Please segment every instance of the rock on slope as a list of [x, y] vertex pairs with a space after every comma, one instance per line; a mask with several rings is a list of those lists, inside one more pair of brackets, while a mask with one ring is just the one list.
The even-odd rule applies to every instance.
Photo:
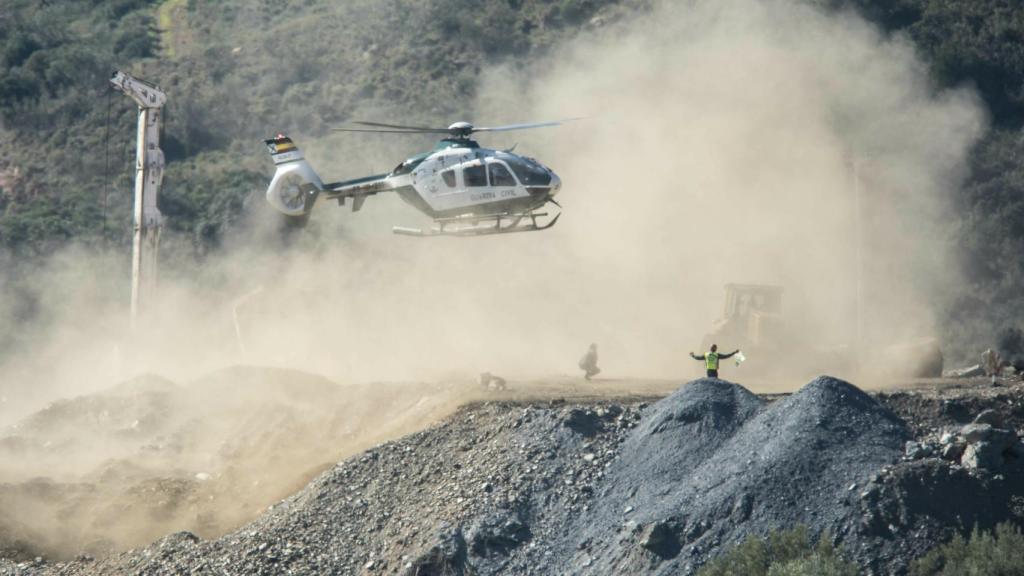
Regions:
[[[217, 540], [202, 541], [188, 533], [174, 534], [146, 548], [91, 562], [7, 565], [8, 572], [51, 574], [272, 574], [289, 573], [378, 574], [552, 574], [687, 573], [746, 537], [804, 522], [815, 532], [827, 531], [870, 573], [900, 573], [911, 558], [949, 535], [949, 529], [1022, 516], [1009, 504], [1024, 497], [1024, 478], [1017, 463], [997, 475], [978, 475], [939, 460], [902, 461], [903, 443], [911, 436], [905, 423], [871, 397], [844, 382], [822, 376], [789, 397], [769, 404], [736, 385], [719, 380], [697, 380], [655, 404], [526, 405], [491, 403], [466, 407], [442, 424], [343, 461], [249, 525]], [[958, 516], [955, 524], [948, 517], [952, 507]], [[951, 507], [949, 493], [960, 495]]]

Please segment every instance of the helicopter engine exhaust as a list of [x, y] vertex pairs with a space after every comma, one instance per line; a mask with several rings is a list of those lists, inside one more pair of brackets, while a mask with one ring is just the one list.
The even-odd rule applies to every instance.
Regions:
[[306, 216], [311, 210], [318, 196], [324, 189], [323, 182], [291, 139], [281, 133], [274, 138], [264, 141], [276, 166], [276, 171], [266, 193], [266, 197], [271, 206], [285, 215], [296, 217]]

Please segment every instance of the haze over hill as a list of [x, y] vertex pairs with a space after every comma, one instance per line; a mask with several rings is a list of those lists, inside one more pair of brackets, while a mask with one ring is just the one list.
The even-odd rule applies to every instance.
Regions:
[[[723, 283], [737, 281], [783, 284], [787, 321], [800, 337], [790, 344], [853, 345], [858, 259], [863, 259], [867, 349], [937, 331], [936, 312], [963, 288], [945, 226], [970, 148], [983, 131], [983, 109], [970, 89], [936, 90], [925, 67], [903, 39], [889, 39], [856, 15], [793, 2], [736, 1], [638, 7], [581, 3], [577, 12], [541, 3], [504, 8], [501, 3], [453, 20], [439, 14], [443, 4], [422, 3], [398, 16], [375, 2], [294, 10], [203, 4], [161, 4], [162, 56], [141, 60], [137, 73], [158, 80], [171, 95], [165, 126], [170, 164], [161, 203], [169, 224], [162, 251], [162, 293], [156, 333], [125, 343], [126, 248], [119, 242], [83, 244], [32, 259], [23, 249], [5, 279], [4, 309], [18, 329], [7, 331], [6, 395], [36, 400], [94, 388], [143, 369], [186, 380], [233, 362], [261, 362], [316, 371], [349, 381], [467, 376], [486, 369], [520, 377], [569, 371], [586, 342], [599, 341], [610, 368], [620, 374], [671, 376], [681, 374], [680, 353], [696, 347], [716, 315]], [[323, 205], [305, 232], [293, 232], [284, 243], [260, 196], [269, 164], [257, 141], [262, 134], [288, 130], [326, 178], [377, 171], [430, 144], [429, 140], [327, 133], [328, 126], [354, 116], [438, 123], [462, 116], [497, 122], [577, 116], [588, 117], [565, 127], [486, 139], [489, 146], [511, 146], [542, 159], [565, 177], [565, 218], [549, 233], [474, 242], [418, 242], [389, 235], [390, 226], [420, 217], [393, 197], [376, 197], [357, 215]], [[96, 154], [66, 164], [91, 176], [70, 188], [45, 189], [47, 180], [60, 185], [64, 172], [22, 172], [40, 210], [54, 197], [62, 202], [103, 181]], [[34, 18], [68, 18], [86, 45], [99, 46], [95, 22], [110, 22], [129, 35], [132, 18], [147, 15], [143, 5], [119, 17], [104, 20], [102, 9], [58, 15], [50, 9], [23, 7]], [[95, 93], [43, 98], [24, 118], [78, 106], [96, 118]], [[58, 132], [18, 131], [18, 138], [54, 142], [89, 125], [68, 115], [68, 127]], [[298, 46], [297, 31], [323, 38], [360, 23], [370, 27], [326, 45]], [[35, 49], [12, 74], [27, 74], [33, 57], [50, 64], [61, 53], [58, 47]], [[483, 30], [512, 30], [530, 41], [493, 45]], [[212, 227], [206, 215], [233, 202], [237, 206], [211, 218], [235, 220], [228, 228]], [[863, 161], [861, 199], [854, 190], [851, 163]], [[112, 129], [111, 146], [120, 151], [133, 131]], [[374, 41], [387, 25], [395, 26], [392, 44]], [[197, 257], [182, 250], [191, 224]], [[10, 207], [6, 239], [23, 209]], [[124, 213], [127, 197], [123, 193], [108, 214]], [[416, 47], [444, 53], [425, 60]], [[418, 25], [434, 32], [411, 36]]]
[[[951, 357], [976, 351], [957, 347], [946, 310], [965, 294], [976, 294], [960, 271], [951, 228], [970, 151], [984, 130], [984, 110], [968, 88], [942, 89], [905, 36], [888, 37], [853, 13], [803, 3], [750, 1], [685, 5], [582, 2], [495, 4], [470, 12], [442, 2], [413, 3], [398, 12], [379, 2], [310, 5], [299, 9], [224, 3], [102, 3], [94, 10], [16, 4], [6, 76], [39, 88], [8, 99], [6, 161], [15, 171], [2, 232], [9, 249], [2, 310], [19, 329], [5, 333], [8, 372], [43, 389], [85, 390], [142, 367], [186, 378], [234, 361], [260, 360], [317, 370], [342, 379], [406, 379], [491, 370], [527, 376], [571, 369], [581, 346], [598, 340], [616, 372], [662, 376], [679, 374], [679, 352], [695, 348], [716, 313], [725, 281], [749, 281], [785, 284], [788, 320], [807, 342], [851, 345], [858, 262], [863, 260], [867, 343], [882, 345], [911, 336], [941, 334]], [[357, 117], [440, 123], [459, 118], [500, 122], [587, 115], [587, 119], [562, 128], [487, 140], [538, 156], [565, 176], [566, 217], [549, 233], [497, 241], [425, 243], [390, 236], [389, 225], [415, 222], [419, 216], [394, 198], [378, 197], [357, 215], [322, 207], [307, 230], [282, 236], [260, 197], [270, 166], [257, 140], [281, 129], [293, 135], [325, 177], [340, 178], [386, 169], [430, 141], [328, 134], [329, 125]], [[135, 73], [158, 81], [171, 96], [164, 128], [169, 167], [161, 203], [169, 222], [162, 249], [163, 318], [153, 351], [113, 347], [125, 329], [127, 173], [104, 188], [105, 89], [98, 71], [114, 62], [134, 62]], [[132, 136], [125, 98], [112, 98], [110, 144], [116, 170]], [[90, 61], [59, 82], [53, 71], [73, 46]], [[242, 339], [232, 321], [232, 306], [251, 293], [241, 313]], [[853, 184], [853, 162], [860, 162], [861, 208]], [[78, 239], [77, 247], [57, 249], [60, 236]], [[44, 23], [63, 22], [56, 36], [44, 34]], [[96, 150], [71, 157], [41, 151]], [[107, 241], [90, 235], [106, 222]], [[59, 208], [68, 216], [30, 216]], [[160, 27], [158, 36], [143, 25], [148, 17]], [[299, 34], [330, 41], [297, 42]], [[22, 164], [24, 148], [38, 151]], [[510, 34], [496, 43], [494, 29]]]

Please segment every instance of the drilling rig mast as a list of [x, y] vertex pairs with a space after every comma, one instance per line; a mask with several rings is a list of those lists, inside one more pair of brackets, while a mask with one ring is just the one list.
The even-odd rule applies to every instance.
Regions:
[[132, 273], [131, 322], [133, 329], [137, 327], [140, 313], [145, 310], [154, 294], [157, 280], [157, 257], [160, 233], [163, 225], [163, 218], [157, 206], [157, 200], [163, 178], [165, 162], [163, 153], [159, 146], [159, 124], [162, 106], [166, 103], [166, 95], [157, 87], [118, 70], [110, 79], [112, 85], [135, 101], [139, 107], [137, 142]]

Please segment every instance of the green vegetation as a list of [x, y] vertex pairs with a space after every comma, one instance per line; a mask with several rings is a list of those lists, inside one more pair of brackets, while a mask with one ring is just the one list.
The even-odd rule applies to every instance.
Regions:
[[821, 537], [816, 545], [812, 544], [805, 526], [799, 526], [792, 530], [771, 532], [766, 538], [751, 537], [724, 555], [708, 563], [698, 572], [698, 576], [857, 576], [856, 566], [843, 560], [840, 552], [834, 547], [826, 536]]
[[994, 532], [980, 531], [976, 527], [968, 540], [957, 534], [951, 542], [937, 548], [913, 563], [910, 572], [911, 576], [1017, 576], [1024, 575], [1024, 536], [1018, 527], [1005, 523], [996, 526]]

